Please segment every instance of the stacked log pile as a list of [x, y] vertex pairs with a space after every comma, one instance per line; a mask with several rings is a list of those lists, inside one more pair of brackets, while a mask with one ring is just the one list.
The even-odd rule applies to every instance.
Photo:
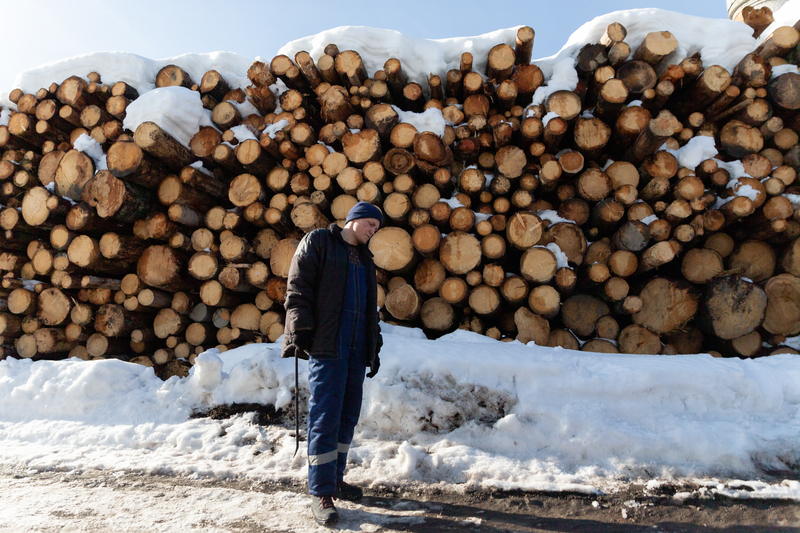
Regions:
[[[152, 121], [127, 132], [122, 125], [127, 107], [139, 94], [124, 82], [105, 84], [97, 73], [72, 77], [31, 94], [11, 93], [17, 109], [0, 129], [1, 239], [0, 358], [124, 357], [157, 368], [164, 376], [185, 374], [195, 355], [215, 346], [223, 350], [251, 342], [273, 342], [282, 334], [287, 270], [303, 234], [342, 220], [358, 200], [370, 201], [385, 212], [385, 225], [369, 243], [379, 269], [379, 304], [385, 321], [420, 327], [432, 338], [462, 327], [495, 338], [598, 352], [665, 354], [709, 352], [748, 357], [790, 350], [779, 345], [800, 332], [800, 213], [792, 195], [800, 195], [800, 75], [790, 71], [771, 78], [772, 69], [798, 59], [799, 26], [780, 28], [731, 72], [695, 57], [667, 64], [678, 43], [669, 32], [652, 32], [634, 51], [626, 42], [626, 29], [615, 22], [599, 42], [585, 45], [575, 61], [580, 80], [575, 91], [555, 91], [537, 106], [531, 100], [544, 81], [541, 70], [530, 62], [534, 30], [520, 28], [515, 47], [500, 43], [489, 52], [484, 73], [474, 71], [472, 54], [463, 53], [460, 68], [429, 76], [426, 86], [409, 81], [399, 60], [391, 58], [370, 78], [358, 53], [330, 45], [316, 62], [306, 51], [250, 66], [248, 88], [234, 89], [214, 70], [195, 82], [178, 65], [165, 66], [155, 79], [158, 87], [177, 85], [199, 91], [216, 127], [202, 127], [186, 148]], [[699, 137], [713, 139], [720, 154], [693, 169], [681, 167], [672, 152]], [[400, 121], [397, 109], [419, 113], [438, 108], [448, 125], [437, 135]], [[95, 140], [107, 155], [107, 169], [98, 170], [93, 159], [73, 146], [83, 133]], [[741, 161], [748, 176], [733, 180], [726, 162]], [[251, 102], [260, 113], [243, 117], [235, 103]], [[276, 96], [277, 79], [289, 89]]]

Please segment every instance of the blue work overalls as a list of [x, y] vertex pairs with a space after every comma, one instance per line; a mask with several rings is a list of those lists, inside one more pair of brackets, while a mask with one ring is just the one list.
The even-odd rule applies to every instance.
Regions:
[[367, 329], [366, 324], [367, 276], [365, 266], [349, 261], [345, 294], [338, 336], [338, 357], [329, 359], [319, 359], [311, 356], [308, 363], [310, 392], [308, 426], [309, 491], [314, 496], [332, 495], [335, 491], [337, 483], [343, 479], [349, 449], [360, 414], [363, 382], [365, 378]]

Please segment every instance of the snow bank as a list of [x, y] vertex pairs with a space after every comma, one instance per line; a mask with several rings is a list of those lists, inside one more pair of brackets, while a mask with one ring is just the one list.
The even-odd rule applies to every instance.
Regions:
[[93, 52], [48, 63], [21, 73], [17, 75], [13, 87], [22, 89], [27, 93], [35, 92], [42, 87], [47, 87], [52, 83], [60, 83], [68, 77], [76, 75], [83, 76], [87, 82], [89, 72], [99, 72], [104, 83], [125, 82], [138, 90], [140, 94], [154, 89], [156, 75], [160, 69], [168, 65], [174, 64], [186, 71], [194, 82], [199, 84], [204, 74], [210, 70], [217, 70], [232, 88], [245, 88], [249, 83], [245, 73], [253, 61], [231, 52], [217, 52], [202, 54], [188, 54], [157, 60], [153, 60], [134, 54], [122, 52]]
[[533, 104], [541, 104], [554, 90], [573, 90], [577, 83], [577, 74], [574, 68], [574, 61], [584, 44], [598, 42], [610, 23], [619, 22], [627, 29], [626, 41], [634, 52], [649, 32], [668, 31], [674, 35], [678, 42], [678, 48], [662, 64], [676, 63], [699, 52], [705, 66], [721, 65], [731, 72], [741, 59], [758, 45], [752, 35], [752, 29], [743, 23], [724, 19], [713, 19], [688, 15], [660, 9], [652, 8], [615, 11], [589, 21], [574, 32], [559, 52], [553, 56], [532, 61], [541, 68], [547, 83], [538, 89], [534, 96]]
[[[570, 36], [563, 48], [553, 56], [532, 61], [543, 70], [547, 84], [537, 92], [533, 103], [540, 103], [553, 91], [563, 89], [573, 90], [578, 80], [573, 61], [583, 44], [597, 42], [611, 22], [621, 22], [628, 31], [626, 41], [634, 51], [649, 32], [669, 30], [678, 39], [679, 47], [668, 61], [677, 62], [699, 52], [705, 65], [719, 64], [731, 71], [742, 57], [754, 49], [758, 43], [751, 35], [753, 30], [741, 22], [692, 16], [659, 9], [634, 9], [609, 13], [586, 23]], [[518, 26], [476, 36], [434, 40], [416, 38], [391, 30], [354, 26], [343, 26], [289, 42], [277, 52], [292, 57], [301, 50], [308, 51], [314, 59], [319, 59], [328, 43], [336, 43], [341, 50], [353, 49], [359, 52], [369, 75], [382, 68], [386, 60], [392, 57], [399, 58], [410, 81], [418, 81], [427, 92], [427, 78], [431, 73], [444, 76], [448, 70], [459, 68], [461, 53], [472, 52], [474, 71], [485, 73], [488, 52], [493, 46], [504, 43], [514, 46]], [[105, 82], [124, 81], [137, 88], [141, 94], [153, 89], [156, 73], [166, 65], [175, 64], [184, 69], [197, 84], [207, 70], [215, 69], [235, 88], [243, 88], [249, 84], [245, 74], [252, 61], [231, 52], [217, 52], [205, 54], [189, 54], [157, 60], [122, 52], [95, 52], [49, 63], [19, 74], [13, 85], [30, 93], [76, 74], [85, 76], [96, 70]], [[796, 5], [787, 5], [778, 13], [783, 25], [800, 17]]]
[[[788, 354], [753, 360], [715, 359], [705, 355], [673, 356], [607, 355], [505, 343], [460, 330], [433, 341], [425, 339], [420, 330], [383, 326], [385, 339], [381, 371], [375, 379], [366, 380], [362, 417], [350, 455], [349, 480], [365, 484], [446, 483], [507, 489], [593, 491], [609, 489], [617, 478], [660, 478], [723, 476], [745, 479], [758, 478], [764, 470], [786, 471], [800, 459], [800, 357]], [[305, 449], [294, 458], [293, 422], [264, 428], [252, 424], [250, 415], [221, 421], [188, 418], [193, 412], [229, 402], [261, 402], [291, 410], [295, 362], [279, 358], [280, 343], [248, 346], [220, 354], [214, 349], [200, 356], [189, 377], [161, 382], [150, 369], [113, 360], [89, 362], [0, 361], [0, 461], [36, 468], [102, 467], [223, 477], [240, 476], [256, 479], [304, 479], [306, 471]], [[300, 395], [307, 396], [306, 362], [300, 362]], [[800, 498], [798, 486], [780, 487], [787, 497]]]
[[431, 73], [444, 76], [448, 70], [460, 68], [461, 53], [470, 52], [473, 56], [473, 68], [476, 72], [485, 73], [487, 56], [490, 49], [496, 45], [504, 43], [514, 46], [519, 26], [495, 31], [477, 36], [433, 40], [417, 38], [403, 34], [397, 31], [356, 26], [342, 26], [287, 43], [277, 52], [293, 58], [298, 51], [306, 50], [316, 61], [323, 55], [325, 46], [334, 42], [340, 50], [354, 50], [359, 52], [369, 76], [382, 68], [389, 58], [398, 58], [410, 81], [414, 81], [420, 84], [424, 90], [428, 90], [427, 78]]

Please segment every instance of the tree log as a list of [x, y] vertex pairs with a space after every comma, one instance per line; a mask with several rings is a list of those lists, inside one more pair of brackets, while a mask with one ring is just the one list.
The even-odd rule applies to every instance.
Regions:
[[422, 300], [416, 290], [411, 285], [403, 284], [393, 290], [386, 296], [385, 305], [388, 312], [394, 317], [399, 320], [408, 321], [413, 320], [419, 315], [422, 305]]
[[137, 263], [137, 274], [142, 282], [150, 286], [175, 291], [182, 290], [187, 284], [183, 275], [183, 262], [181, 256], [168, 246], [154, 245], [144, 250]]
[[595, 332], [597, 320], [609, 314], [610, 310], [608, 306], [602, 301], [590, 296], [580, 294], [571, 297], [564, 302], [561, 313], [562, 319], [566, 327], [581, 337], [589, 337]]
[[764, 320], [768, 299], [767, 293], [756, 285], [737, 276], [725, 276], [716, 279], [709, 283], [703, 297], [702, 305], [698, 318], [699, 325], [706, 331], [722, 339], [730, 340], [752, 332], [761, 325]]
[[481, 248], [480, 243], [473, 235], [460, 231], [456, 231], [447, 235], [441, 242], [439, 256], [440, 260], [447, 270], [454, 274], [465, 274], [472, 270], [480, 264], [481, 256]]
[[645, 287], [639, 295], [643, 303], [643, 307], [641, 311], [633, 315], [633, 321], [637, 324], [641, 325], [658, 334], [666, 334], [680, 329], [695, 316], [698, 308], [698, 297], [686, 287], [663, 278], [653, 278]]
[[619, 349], [621, 353], [636, 354], [658, 354], [661, 350], [661, 342], [658, 335], [641, 325], [633, 324], [623, 329], [620, 333], [618, 341]]
[[191, 152], [181, 144], [154, 122], [143, 122], [137, 128], [134, 134], [134, 141], [138, 147], [161, 160], [168, 166], [174, 169], [179, 169], [194, 162], [194, 158]]
[[764, 288], [768, 300], [763, 328], [773, 334], [789, 336], [796, 336], [800, 331], [800, 278], [789, 274], [781, 274], [768, 280]]
[[69, 319], [72, 303], [69, 297], [60, 290], [56, 288], [50, 288], [43, 291], [38, 295], [37, 304], [38, 308], [37, 312], [37, 316], [41, 323], [46, 326], [57, 326], [65, 324]]
[[369, 245], [370, 252], [373, 254], [376, 266], [390, 272], [399, 272], [404, 270], [412, 264], [414, 257], [414, 249], [411, 238], [406, 231], [401, 228], [395, 227], [384, 227], [376, 232], [370, 240]]

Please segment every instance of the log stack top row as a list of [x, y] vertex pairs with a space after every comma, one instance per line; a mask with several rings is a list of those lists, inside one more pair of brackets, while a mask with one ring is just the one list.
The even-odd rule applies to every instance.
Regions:
[[[11, 92], [17, 108], [0, 131], [0, 225], [4, 233], [0, 246], [0, 344], [2, 357], [125, 357], [156, 367], [162, 376], [184, 374], [196, 354], [214, 346], [224, 350], [249, 342], [274, 341], [282, 332], [287, 267], [302, 235], [341, 220], [359, 199], [380, 206], [387, 222], [369, 243], [379, 269], [379, 301], [385, 321], [420, 327], [432, 337], [460, 327], [501, 339], [601, 352], [668, 354], [708, 352], [747, 357], [787, 351], [786, 338], [800, 334], [800, 144], [800, 77], [795, 66], [800, 55], [800, 26], [779, 28], [730, 72], [697, 56], [668, 64], [679, 43], [669, 32], [652, 32], [634, 51], [626, 42], [626, 28], [614, 22], [597, 43], [587, 43], [576, 56], [577, 87], [550, 93], [541, 104], [532, 105], [535, 92], [547, 84], [540, 69], [530, 62], [534, 30], [519, 29], [515, 46], [500, 43], [489, 51], [484, 72], [475, 72], [471, 53], [462, 54], [460, 68], [429, 76], [425, 84], [409, 81], [399, 60], [388, 57], [383, 69], [369, 74], [358, 52], [329, 45], [315, 62], [306, 51], [251, 64], [248, 87], [234, 90], [216, 70], [195, 81], [178, 65], [165, 66], [156, 76], [156, 87], [182, 86], [198, 92], [215, 125], [200, 128], [186, 147], [172, 136], [167, 125], [144, 121], [133, 132], [123, 128], [127, 107], [140, 96], [134, 86], [81, 73], [31, 94]], [[434, 134], [401, 121], [397, 109], [418, 113], [437, 108], [448, 125]], [[690, 168], [681, 165], [674, 151], [686, 147], [719, 152]]]

